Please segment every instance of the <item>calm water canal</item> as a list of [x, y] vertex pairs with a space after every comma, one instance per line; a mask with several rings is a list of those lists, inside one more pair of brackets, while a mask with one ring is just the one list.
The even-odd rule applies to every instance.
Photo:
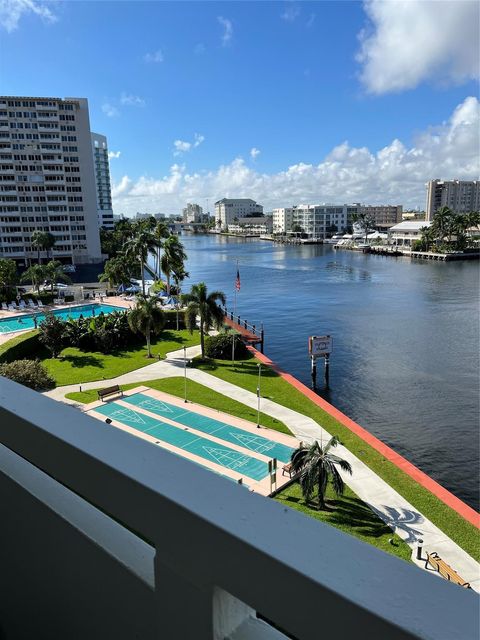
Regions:
[[[210, 290], [219, 289], [226, 293], [228, 305], [232, 307], [237, 258], [240, 267], [241, 285], [237, 308], [240, 316], [258, 325], [263, 321], [266, 333], [266, 354], [305, 383], [310, 385], [310, 367], [307, 346], [308, 335], [332, 334], [334, 338], [334, 351], [331, 360], [329, 393], [318, 391], [328, 400], [476, 509], [479, 504], [479, 316], [478, 312], [479, 268], [476, 262], [434, 263], [367, 255], [345, 251], [334, 251], [329, 245], [283, 246], [268, 242], [209, 236], [182, 235], [186, 249], [191, 282], [206, 281]], [[322, 382], [323, 369], [319, 368], [318, 382]]]

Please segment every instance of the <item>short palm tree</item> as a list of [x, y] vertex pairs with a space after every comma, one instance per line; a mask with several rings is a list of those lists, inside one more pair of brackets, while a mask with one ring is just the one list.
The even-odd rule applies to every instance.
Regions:
[[126, 258], [138, 261], [140, 266], [142, 285], [142, 292], [145, 297], [145, 282], [144, 269], [149, 255], [155, 256], [158, 246], [158, 242], [151, 231], [147, 230], [144, 226], [140, 226], [134, 236], [127, 240], [124, 247]]
[[136, 305], [128, 314], [128, 322], [131, 330], [137, 333], [141, 333], [146, 337], [147, 353], [147, 357], [152, 359], [151, 346], [151, 335], [160, 333], [165, 325], [165, 315], [158, 305], [156, 298], [142, 296], [138, 296]]
[[224, 314], [217, 302], [218, 301], [225, 305], [226, 303], [226, 297], [224, 293], [220, 291], [214, 291], [208, 294], [207, 287], [203, 281], [197, 284], [192, 285], [190, 293], [183, 296], [183, 301], [187, 303], [187, 308], [185, 312], [185, 321], [188, 329], [192, 332], [196, 325], [196, 321], [197, 315], [200, 319], [200, 332], [201, 354], [203, 359], [205, 354], [204, 345], [204, 337], [206, 332], [213, 327], [219, 329], [223, 326]]
[[62, 264], [60, 261], [50, 260], [44, 267], [44, 276], [51, 281], [51, 292], [53, 296], [54, 286], [57, 281], [68, 283], [71, 283], [71, 279], [64, 273]]
[[179, 272], [183, 271], [184, 267], [184, 263], [187, 258], [184, 248], [178, 237], [172, 235], [164, 242], [163, 247], [164, 251], [161, 257], [161, 268], [166, 277], [167, 283], [167, 295], [170, 295], [170, 282], [172, 273], [176, 271]]
[[113, 288], [122, 285], [129, 284], [131, 275], [128, 263], [123, 255], [119, 254], [115, 257], [111, 258], [105, 262], [103, 273], [98, 276], [100, 282], [108, 282], [110, 287]]
[[45, 266], [40, 264], [34, 264], [24, 271], [21, 277], [21, 282], [31, 282], [33, 287], [37, 290], [39, 294], [41, 284], [44, 280], [46, 275], [45, 272]]
[[331, 478], [333, 489], [338, 496], [344, 492], [344, 482], [338, 470], [337, 465], [345, 472], [352, 474], [351, 464], [330, 452], [331, 448], [337, 446], [338, 440], [334, 435], [323, 448], [317, 441], [310, 445], [301, 445], [292, 454], [291, 458], [292, 470], [293, 474], [300, 474], [300, 485], [306, 502], [310, 501], [316, 489], [318, 493], [318, 509], [325, 509], [325, 494], [328, 481]]

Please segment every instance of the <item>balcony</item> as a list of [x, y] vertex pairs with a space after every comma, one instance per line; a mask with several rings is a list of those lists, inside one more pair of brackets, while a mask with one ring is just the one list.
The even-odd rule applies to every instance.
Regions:
[[[279, 628], [302, 640], [332, 635], [343, 638], [470, 640], [477, 637], [478, 595], [431, 576], [319, 522], [307, 518], [151, 444], [0, 377], [0, 502], [2, 509], [0, 560], [0, 619], [2, 638], [78, 638], [259, 639], [285, 639]], [[256, 612], [275, 624], [276, 629], [257, 617]]]

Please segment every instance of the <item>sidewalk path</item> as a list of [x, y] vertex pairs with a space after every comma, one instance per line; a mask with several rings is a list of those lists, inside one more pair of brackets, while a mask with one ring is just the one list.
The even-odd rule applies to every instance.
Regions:
[[[412, 548], [412, 559], [420, 568], [425, 569], [425, 560], [416, 560], [418, 541], [423, 540], [423, 559], [426, 551], [435, 551], [472, 586], [474, 590], [480, 593], [480, 565], [445, 534], [345, 447], [339, 445], [335, 452], [350, 463], [353, 471], [352, 475], [344, 478], [346, 483], [362, 500]], [[183, 375], [183, 349], [168, 354], [165, 360], [157, 362], [110, 380], [104, 380], [82, 384], [82, 390], [86, 390], [116, 384], [141, 383], [149, 380]], [[309, 443], [316, 440], [325, 442], [331, 435], [310, 418], [270, 400], [261, 398], [261, 411], [283, 422], [299, 440]], [[188, 369], [188, 378], [252, 408], [257, 409], [257, 395], [198, 369]], [[74, 405], [79, 404], [66, 398], [65, 394], [79, 390], [79, 385], [66, 385], [45, 393], [49, 397]], [[187, 358], [191, 358], [200, 353], [200, 346], [187, 348]], [[431, 571], [437, 577], [438, 573]]]

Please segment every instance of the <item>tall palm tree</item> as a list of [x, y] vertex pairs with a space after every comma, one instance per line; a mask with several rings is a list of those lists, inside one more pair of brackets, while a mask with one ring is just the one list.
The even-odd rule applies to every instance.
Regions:
[[158, 242], [152, 233], [140, 225], [134, 236], [127, 240], [125, 244], [125, 256], [129, 259], [135, 260], [139, 262], [140, 266], [142, 285], [142, 292], [145, 297], [145, 284], [144, 267], [147, 261], [149, 255], [155, 256]]
[[431, 226], [425, 226], [420, 229], [421, 234], [421, 240], [424, 246], [426, 251], [428, 252], [431, 246], [435, 240], [435, 235], [434, 231]]
[[47, 231], [46, 236], [44, 243], [44, 250], [45, 248], [47, 254], [47, 258], [49, 258], [53, 259], [53, 250], [51, 253], [51, 251], [54, 247], [56, 243], [56, 237], [52, 234], [48, 232]]
[[177, 266], [175, 270], [172, 274], [176, 289], [175, 303], [176, 313], [176, 326], [177, 332], [179, 329], [179, 312], [181, 304], [181, 286], [185, 278], [189, 278], [189, 273], [184, 270], [184, 264]]
[[49, 243], [49, 233], [45, 231], [39, 230], [35, 230], [31, 236], [31, 244], [37, 251], [37, 263], [40, 264], [41, 262], [40, 253]]
[[172, 272], [176, 271], [176, 270], [180, 272], [184, 270], [184, 263], [187, 258], [184, 248], [178, 237], [171, 235], [164, 243], [164, 251], [161, 260], [161, 270], [165, 273], [167, 281], [167, 295], [170, 295], [170, 280]]
[[295, 474], [299, 473], [302, 492], [306, 502], [309, 502], [316, 489], [318, 493], [318, 509], [325, 509], [325, 494], [328, 481], [331, 478], [333, 489], [338, 496], [344, 492], [344, 482], [338, 470], [337, 465], [345, 472], [352, 474], [351, 464], [330, 452], [331, 448], [337, 446], [338, 442], [337, 436], [333, 436], [323, 448], [317, 441], [310, 445], [300, 445], [291, 455], [292, 472]]
[[115, 257], [111, 258], [105, 262], [103, 273], [98, 276], [99, 282], [108, 282], [110, 287], [113, 288], [130, 282], [131, 274], [128, 263], [123, 256], [119, 254]]
[[224, 315], [222, 310], [217, 303], [218, 301], [225, 305], [226, 303], [226, 297], [224, 293], [220, 291], [214, 291], [208, 294], [207, 287], [203, 281], [197, 284], [192, 285], [190, 293], [183, 296], [183, 300], [188, 304], [185, 314], [185, 321], [188, 329], [192, 332], [196, 325], [196, 319], [198, 315], [200, 319], [200, 331], [201, 353], [203, 359], [204, 357], [204, 335], [210, 328], [214, 327], [219, 330], [223, 325]]
[[136, 305], [128, 314], [128, 322], [131, 330], [137, 333], [141, 333], [146, 337], [147, 353], [147, 357], [152, 359], [151, 346], [151, 335], [160, 333], [165, 324], [165, 316], [163, 312], [160, 308], [156, 299], [152, 297], [138, 296]]
[[352, 222], [357, 224], [364, 233], [365, 234], [364, 241], [367, 245], [368, 235], [369, 231], [375, 231], [375, 221], [374, 217], [369, 214], [363, 213], [357, 214], [352, 214]]
[[437, 240], [443, 241], [447, 235], [451, 238], [453, 230], [452, 223], [455, 219], [455, 215], [448, 206], [442, 206], [435, 214], [431, 226], [435, 235]]
[[153, 231], [154, 236], [158, 243], [157, 247], [157, 251], [155, 259], [155, 276], [160, 279], [161, 255], [161, 249], [163, 245], [163, 240], [169, 238], [170, 234], [168, 226], [165, 222], [160, 220], [157, 223]]
[[45, 278], [45, 266], [40, 264], [33, 264], [22, 274], [21, 279], [22, 282], [31, 282], [33, 286], [39, 294], [41, 284]]
[[44, 267], [44, 276], [51, 281], [51, 292], [53, 296], [54, 286], [57, 281], [68, 283], [71, 283], [71, 279], [64, 273], [62, 264], [60, 261], [50, 260]]

